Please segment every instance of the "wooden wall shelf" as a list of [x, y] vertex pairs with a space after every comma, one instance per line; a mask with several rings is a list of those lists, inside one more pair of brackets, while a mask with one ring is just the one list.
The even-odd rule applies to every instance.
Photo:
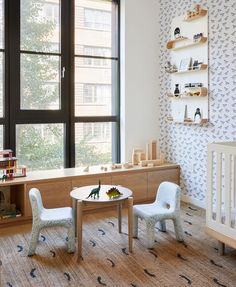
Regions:
[[171, 48], [167, 48], [172, 50], [175, 51], [187, 48], [196, 46], [202, 44], [206, 43], [208, 38], [206, 37], [203, 37], [199, 38], [199, 40], [195, 41], [193, 41], [189, 42], [189, 41], [184, 45]]
[[173, 74], [181, 74], [190, 73], [203, 71], [207, 71], [208, 67], [208, 65], [206, 64], [201, 64], [200, 68], [196, 69], [191, 69], [182, 71], [180, 70], [176, 72], [172, 73]]
[[183, 20], [186, 22], [190, 22], [205, 16], [207, 15], [207, 10], [203, 9], [201, 9], [201, 11], [197, 14], [198, 13], [194, 13], [196, 14], [190, 17], [187, 15], [186, 14], [186, 18]]
[[167, 49], [172, 49], [175, 43], [185, 40], [189, 39], [186, 37], [181, 37], [173, 40], [169, 40], [171, 41], [167, 42]]
[[202, 119], [200, 123], [199, 123], [192, 121], [187, 121], [187, 120], [182, 122], [178, 121], [174, 121], [173, 118], [169, 117], [167, 118], [167, 122], [176, 124], [191, 125], [195, 125], [202, 126], [209, 123], [209, 120], [207, 119]]

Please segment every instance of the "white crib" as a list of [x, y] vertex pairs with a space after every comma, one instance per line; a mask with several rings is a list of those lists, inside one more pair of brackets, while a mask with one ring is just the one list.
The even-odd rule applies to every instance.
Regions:
[[223, 142], [219, 143], [208, 144], [208, 170], [207, 183], [208, 181], [206, 216], [206, 229], [207, 233], [215, 238], [219, 241], [219, 248], [220, 254], [224, 254], [224, 248], [226, 244], [236, 249], [236, 142]]

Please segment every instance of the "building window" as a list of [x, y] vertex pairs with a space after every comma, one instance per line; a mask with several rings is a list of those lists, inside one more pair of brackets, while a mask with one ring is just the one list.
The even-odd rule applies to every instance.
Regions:
[[97, 29], [102, 30], [111, 31], [111, 11], [100, 10], [87, 8], [84, 8], [84, 27], [89, 28]]
[[[16, 154], [19, 164], [25, 164], [28, 170], [51, 169], [115, 162], [119, 160], [119, 83], [118, 32], [118, 0], [75, 0], [71, 1], [55, 0], [15, 0], [14, 5], [10, 5], [8, 0], [0, 0], [0, 148], [12, 149]], [[8, 29], [4, 29], [6, 20]], [[8, 19], [4, 18], [5, 10]], [[3, 36], [7, 34], [7, 42]], [[75, 29], [70, 32], [73, 24]], [[69, 11], [75, 11], [72, 16]], [[71, 88], [74, 83], [74, 89]]]

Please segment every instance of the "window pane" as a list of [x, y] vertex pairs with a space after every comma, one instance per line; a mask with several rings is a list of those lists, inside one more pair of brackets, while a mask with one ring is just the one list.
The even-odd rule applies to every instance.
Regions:
[[112, 163], [112, 123], [75, 123], [75, 140], [76, 162], [76, 166], [96, 165], [101, 164]]
[[0, 49], [3, 49], [4, 47], [4, 1], [2, 0], [0, 0]]
[[[99, 66], [95, 67], [89, 67], [86, 65], [84, 65], [84, 58], [76, 58], [75, 61], [75, 116], [108, 116], [116, 114], [116, 109], [115, 102], [117, 87], [117, 65], [116, 61], [109, 60], [105, 59], [106, 63], [103, 63], [104, 60], [100, 59], [95, 59]], [[113, 74], [115, 79], [116, 80], [112, 81]]]
[[[108, 1], [84, 0], [75, 0], [75, 54], [86, 55], [92, 55], [101, 56], [105, 53], [99, 49], [106, 49], [106, 56], [117, 56], [117, 51], [115, 51], [115, 47], [112, 47], [112, 37], [115, 37], [115, 34], [112, 28], [112, 15], [114, 15], [112, 11], [113, 6], [112, 1]], [[85, 49], [86, 46], [91, 47], [96, 46], [97, 50]]]
[[60, 56], [53, 56], [25, 54], [21, 54], [21, 109], [26, 110], [56, 110], [60, 109]]
[[3, 109], [4, 111], [3, 103], [4, 95], [3, 97], [4, 93], [4, 76], [3, 72], [4, 66], [4, 53], [0, 52], [0, 117], [3, 117]]
[[27, 170], [57, 169], [64, 167], [64, 124], [27, 124], [23, 125], [16, 125], [16, 153], [18, 160], [18, 164], [27, 166]]
[[60, 52], [60, 0], [21, 0], [21, 49], [29, 51], [52, 52]]
[[0, 125], [0, 150], [3, 150], [3, 125]]

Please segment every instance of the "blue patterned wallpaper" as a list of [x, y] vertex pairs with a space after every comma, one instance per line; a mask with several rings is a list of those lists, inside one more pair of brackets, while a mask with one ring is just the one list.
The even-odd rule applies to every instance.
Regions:
[[[161, 25], [160, 38], [160, 110], [161, 136], [160, 140], [161, 148], [166, 154], [167, 159], [181, 165], [181, 187], [184, 195], [201, 202], [205, 201], [206, 194], [207, 148], [207, 144], [216, 141], [223, 141], [236, 140], [236, 0], [210, 0], [200, 1], [178, 0], [160, 0], [160, 21]], [[169, 116], [170, 102], [166, 95], [171, 82], [170, 75], [165, 73], [164, 67], [170, 56], [166, 48], [166, 43], [171, 37], [171, 22], [173, 17], [184, 15], [187, 10], [192, 10], [197, 2], [209, 9], [209, 65], [210, 69], [209, 74], [209, 109], [210, 123], [206, 126], [187, 126], [179, 124], [167, 123], [165, 119]]]

